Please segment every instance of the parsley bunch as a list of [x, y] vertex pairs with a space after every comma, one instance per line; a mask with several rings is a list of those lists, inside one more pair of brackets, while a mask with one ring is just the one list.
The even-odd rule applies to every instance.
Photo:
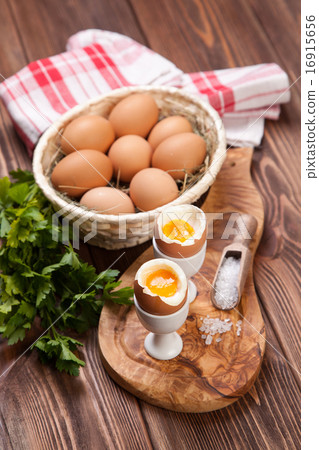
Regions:
[[[107, 270], [97, 274], [94, 267], [82, 261], [70, 245], [66, 246], [62, 244], [62, 226], [52, 224], [53, 207], [40, 190], [30, 172], [18, 170], [10, 173], [15, 182], [11, 183], [7, 176], [0, 180], [0, 306], [0, 334], [7, 339], [9, 345], [25, 338], [26, 333], [32, 326], [36, 317], [40, 317], [42, 329], [49, 330], [33, 344], [32, 349], [36, 347], [43, 362], [53, 362], [58, 370], [74, 375], [79, 375], [79, 366], [84, 366], [85, 362], [78, 358], [74, 352], [83, 344], [62, 332], [73, 329], [78, 333], [83, 333], [89, 328], [97, 325], [102, 307], [106, 299], [121, 304], [131, 304], [132, 288], [125, 288], [114, 290], [121, 283], [115, 280], [119, 272], [115, 270]], [[52, 240], [53, 233], [59, 240]]]

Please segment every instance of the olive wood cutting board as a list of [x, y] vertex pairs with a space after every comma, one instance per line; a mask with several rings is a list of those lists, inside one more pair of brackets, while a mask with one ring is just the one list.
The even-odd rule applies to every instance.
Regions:
[[[110, 376], [121, 386], [138, 397], [154, 405], [171, 410], [185, 412], [207, 412], [225, 407], [236, 401], [251, 388], [259, 372], [265, 350], [265, 328], [253, 282], [253, 269], [251, 265], [240, 304], [236, 310], [222, 311], [213, 308], [210, 299], [210, 290], [222, 251], [231, 241], [221, 238], [232, 212], [247, 213], [254, 215], [258, 222], [257, 231], [250, 245], [250, 249], [254, 255], [262, 235], [264, 214], [262, 201], [251, 179], [250, 171], [253, 149], [249, 148], [229, 149], [227, 158], [202, 207], [206, 213], [215, 213], [216, 216], [208, 215], [208, 228], [207, 253], [201, 271], [192, 278], [198, 288], [198, 296], [190, 306], [189, 314], [185, 323], [178, 331], [183, 340], [183, 349], [179, 356], [169, 361], [158, 361], [149, 356], [144, 349], [144, 340], [147, 333], [137, 318], [134, 306], [121, 306], [109, 303], [105, 304], [101, 314], [98, 336], [102, 362]], [[232, 330], [221, 335], [216, 334], [211, 345], [206, 345], [199, 328], [207, 315], [224, 320], [228, 317], [233, 323]], [[153, 258], [153, 251], [151, 246], [128, 268], [121, 278], [123, 286], [132, 286], [136, 272], [142, 263]], [[240, 335], [238, 337], [236, 324], [238, 320], [242, 320]], [[215, 342], [220, 336], [221, 342]], [[216, 213], [222, 213], [219, 217]]]

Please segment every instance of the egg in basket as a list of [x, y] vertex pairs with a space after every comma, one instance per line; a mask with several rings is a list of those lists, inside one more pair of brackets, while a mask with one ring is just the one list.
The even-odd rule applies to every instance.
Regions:
[[91, 244], [110, 249], [130, 247], [146, 241], [152, 237], [154, 221], [161, 209], [169, 205], [189, 204], [195, 202], [209, 189], [222, 165], [226, 155], [225, 132], [219, 115], [209, 104], [176, 88], [147, 86], [117, 89], [106, 95], [74, 108], [65, 114], [44, 133], [34, 152], [33, 169], [36, 181], [54, 207], [71, 221], [78, 221], [82, 236], [96, 234], [90, 240]]

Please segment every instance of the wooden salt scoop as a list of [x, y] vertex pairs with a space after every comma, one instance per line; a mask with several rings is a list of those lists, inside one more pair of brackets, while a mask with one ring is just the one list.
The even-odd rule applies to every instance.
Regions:
[[[251, 263], [251, 252], [249, 249], [249, 245], [255, 234], [258, 223], [254, 216], [248, 214], [244, 214], [240, 216], [243, 221], [243, 230], [239, 230], [238, 235], [235, 236], [233, 243], [225, 247], [222, 254], [214, 279], [211, 292], [211, 300], [214, 307], [223, 310], [230, 310], [234, 308], [239, 304]], [[240, 266], [237, 283], [238, 298], [236, 303], [229, 307], [221, 308], [217, 303], [215, 299], [216, 289], [216, 282], [221, 268], [227, 257], [233, 257], [240, 260]]]

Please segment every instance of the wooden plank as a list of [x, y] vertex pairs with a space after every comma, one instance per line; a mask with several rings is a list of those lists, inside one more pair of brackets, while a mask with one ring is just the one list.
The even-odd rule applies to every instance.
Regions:
[[106, 2], [102, 0], [97, 0], [91, 5], [85, 0], [68, 0], [61, 2], [50, 0], [43, 2], [39, 2], [36, 0], [29, 0], [25, 3], [18, 0], [11, 1], [12, 9], [18, 29], [22, 30], [21, 34], [23, 42], [29, 62], [39, 58], [44, 58], [65, 51], [67, 39], [76, 32], [90, 28], [97, 28], [114, 31], [126, 34], [134, 39], [141, 41], [143, 38], [134, 18], [132, 11], [125, 0], [119, 0], [116, 2]]
[[13, 448], [26, 449], [61, 448], [123, 448], [146, 449], [151, 448], [148, 436], [140, 410], [135, 398], [116, 386], [107, 375], [100, 361], [98, 350], [96, 329], [85, 335], [85, 346], [83, 351], [79, 352], [81, 357], [87, 361], [87, 367], [80, 372], [80, 376], [76, 378], [60, 373], [48, 366], [43, 365], [39, 362], [36, 351], [18, 361], [1, 387], [0, 406], [2, 419], [12, 444]]
[[[41, 329], [37, 326], [28, 336], [26, 340], [13, 346], [8, 346], [5, 341], [0, 342], [1, 357], [0, 362], [0, 376], [7, 368], [11, 369], [0, 378], [0, 422], [4, 431], [3, 440], [14, 448], [30, 450], [31, 445], [33, 449], [54, 448], [58, 449], [71, 448], [82, 448], [87, 443], [98, 448], [117, 448], [150, 449], [151, 445], [146, 427], [136, 398], [114, 384], [103, 368], [99, 354], [96, 328], [79, 337], [85, 346], [79, 351], [79, 357], [86, 361], [86, 367], [80, 370], [80, 376], [76, 378], [59, 372], [52, 367], [41, 364], [36, 351], [26, 353], [15, 363], [16, 359], [28, 348], [41, 333]], [[81, 257], [92, 264], [87, 245], [81, 245], [80, 252]]]
[[[89, 27], [97, 27], [122, 32], [142, 42], [150, 41], [153, 48], [171, 59], [183, 69], [190, 71], [216, 68], [274, 60], [285, 67], [282, 57], [285, 47], [274, 57], [274, 44], [255, 21], [256, 17], [251, 13], [247, 14], [245, 2], [226, 1], [204, 2], [204, 10], [199, 0], [195, 2], [143, 2], [142, 9], [132, 2], [133, 12], [128, 8], [126, 2], [106, 2], [99, 0], [90, 6], [85, 0], [68, 0], [62, 3], [51, 0], [44, 2], [21, 2], [16, 0], [6, 3], [0, 0], [1, 11], [3, 19], [0, 31], [2, 46], [1, 63], [7, 65], [6, 77], [25, 64], [21, 45], [14, 45], [20, 32], [30, 60], [40, 56], [45, 57], [63, 50], [67, 37], [75, 31]], [[299, 440], [299, 393], [295, 382], [282, 359], [273, 359], [272, 350], [267, 350], [265, 363], [256, 387], [261, 403], [260, 408], [248, 397], [222, 412], [204, 415], [181, 415], [167, 412], [144, 404], [143, 411], [154, 448], [172, 448], [173, 443], [184, 448], [230, 448], [231, 444], [244, 448], [297, 448]], [[299, 166], [299, 155], [297, 147], [300, 137], [298, 111], [299, 98], [297, 90], [293, 89], [292, 103], [284, 107], [280, 122], [273, 124], [268, 123], [262, 151], [255, 153], [253, 175], [258, 187], [262, 191], [266, 208], [266, 222], [262, 260], [264, 278], [285, 280], [287, 271], [280, 261], [287, 253], [287, 247], [298, 269], [299, 262], [295, 240], [299, 231], [299, 217], [295, 212], [299, 205], [299, 177], [294, 176]], [[16, 433], [22, 440], [17, 446], [32, 444], [26, 440], [25, 434], [33, 439], [37, 431], [42, 434], [43, 422], [34, 424], [32, 417], [37, 417], [34, 409], [23, 412], [14, 404], [9, 430], [12, 442]], [[270, 311], [265, 316], [268, 337], [273, 345], [277, 345], [276, 336], [282, 337], [285, 351], [289, 351], [290, 344], [282, 330], [282, 322], [275, 323], [276, 335], [272, 334], [273, 315], [278, 312], [284, 320], [286, 314], [278, 307], [272, 312], [273, 300], [267, 298], [267, 292], [260, 290], [263, 306]], [[265, 155], [276, 164], [276, 173], [280, 181], [278, 189], [272, 185], [278, 208], [273, 208], [272, 197], [267, 193], [268, 173], [265, 165], [258, 160]], [[23, 411], [27, 402], [24, 398], [24, 385], [28, 386], [27, 377], [34, 367], [32, 362], [23, 378], [22, 365], [19, 369], [19, 385], [14, 381], [15, 399]], [[73, 422], [69, 433], [79, 432], [83, 440], [76, 441], [80, 448], [86, 445], [87, 439], [81, 432], [83, 421], [82, 413], [72, 405]], [[57, 386], [55, 372], [50, 370], [43, 372], [40, 368], [35, 373], [44, 383], [49, 376], [50, 388], [58, 390], [57, 399], [62, 398], [58, 391], [66, 388]], [[192, 35], [192, 26], [180, 14], [179, 7], [183, 3], [191, 10], [191, 17], [198, 23], [196, 40]], [[100, 401], [100, 411], [94, 417], [104, 414], [103, 402], [118, 388], [111, 382]], [[98, 260], [99, 265], [106, 267], [115, 255], [101, 251]], [[214, 40], [212, 45], [205, 15], [208, 9], [215, 9], [211, 19]], [[88, 387], [85, 396], [80, 397], [80, 390], [76, 392], [82, 405], [86, 406], [85, 398], [95, 402], [95, 393]], [[6, 15], [7, 4], [13, 6], [18, 26], [12, 26]], [[97, 436], [106, 425], [100, 418], [94, 431]], [[277, 250], [273, 253], [268, 250], [268, 239], [274, 239]], [[21, 152], [22, 146], [16, 149], [14, 141], [10, 144], [13, 157]], [[64, 418], [60, 416], [59, 428], [66, 434], [69, 430], [64, 424]], [[127, 253], [122, 258], [128, 266], [135, 254]], [[290, 299], [294, 298], [299, 305], [298, 285]], [[4, 441], [3, 448], [18, 447], [10, 444], [10, 437]], [[277, 10], [274, 3], [272, 14], [267, 16], [267, 20], [273, 20]], [[281, 33], [288, 32], [284, 19], [280, 24]], [[130, 418], [124, 408], [119, 410], [129, 424]], [[264, 1], [260, 7], [259, 21], [263, 10], [270, 7]], [[295, 59], [294, 67], [299, 64], [294, 55], [290, 61], [287, 55], [287, 64], [291, 65]], [[50, 414], [47, 427], [54, 427], [54, 419]], [[2, 402], [7, 418], [10, 413], [9, 406]], [[240, 22], [244, 23], [239, 27], [243, 36], [233, 30]], [[108, 407], [116, 407], [112, 396]], [[71, 388], [66, 397], [75, 398]], [[5, 431], [6, 421], [1, 420], [1, 427]], [[15, 429], [20, 419], [23, 428]], [[7, 136], [15, 136], [11, 128]], [[298, 311], [292, 315], [299, 321]], [[256, 273], [257, 285], [262, 282]], [[96, 370], [92, 359], [92, 372]], [[288, 309], [294, 312], [295, 304]], [[70, 383], [60, 383], [69, 388]], [[89, 425], [91, 438], [93, 426]], [[271, 231], [275, 225], [275, 237]], [[10, 348], [13, 357], [15, 349]], [[11, 159], [13, 167], [16, 159]], [[150, 7], [145, 11], [144, 4]], [[204, 22], [204, 35], [201, 29]], [[280, 276], [274, 273], [279, 269]], [[46, 395], [52, 395], [50, 389]], [[271, 323], [266, 320], [269, 315]]]
[[0, 127], [1, 131], [0, 136], [0, 177], [7, 176], [11, 170], [15, 170], [19, 168], [31, 170], [31, 161], [27, 154], [23, 144], [14, 130], [11, 120], [4, 106], [0, 102]]
[[[261, 193], [265, 208], [265, 219], [264, 238], [256, 259], [257, 269], [255, 277], [260, 297], [277, 337], [283, 346], [284, 354], [295, 366], [300, 367], [300, 183], [300, 152], [298, 146], [300, 139], [300, 108], [299, 87], [295, 85], [291, 92], [292, 96], [290, 104], [283, 106], [280, 120], [276, 122], [267, 121], [264, 138], [260, 150], [255, 150], [253, 170], [253, 178]], [[153, 4], [139, 0], [130, 0], [135, 10], [145, 34], [152, 47], [169, 58], [185, 71], [205, 70], [254, 64], [265, 62], [277, 62], [293, 77], [298, 74], [299, 64], [297, 58], [283, 58], [286, 39], [280, 43], [280, 52], [273, 45], [251, 6], [245, 1], [229, 2], [217, 1], [213, 4], [207, 0], [199, 0], [195, 2], [169, 1]], [[275, 13], [276, 7], [264, 2], [259, 8], [267, 23]], [[293, 31], [287, 31], [294, 47], [299, 48], [298, 35], [292, 36]], [[153, 33], [153, 24], [161, 17], [167, 17], [163, 24]], [[277, 241], [275, 255], [268, 246], [269, 236]], [[277, 286], [280, 280], [280, 287], [273, 295], [269, 295], [273, 285]], [[295, 268], [288, 273], [284, 262], [290, 261], [288, 265]], [[263, 241], [268, 253], [261, 258]], [[287, 11], [287, 4], [281, 0], [281, 11]], [[287, 55], [293, 54], [290, 46], [286, 49]], [[287, 26], [291, 23], [292, 17], [289, 13]], [[286, 33], [281, 26], [280, 33]]]
[[[300, 391], [289, 366], [283, 356], [281, 346], [273, 332], [266, 315], [267, 348], [261, 372], [251, 393], [235, 404], [225, 409], [208, 414], [194, 415], [196, 414], [181, 415], [156, 408], [147, 403], [141, 402], [144, 417], [147, 419], [153, 446], [157, 449], [170, 449], [174, 445], [184, 449], [237, 448], [299, 448], [300, 438]], [[210, 204], [215, 196], [209, 196], [203, 206], [206, 211], [210, 211]], [[233, 170], [239, 170], [236, 164], [243, 165], [242, 160], [239, 155]], [[227, 177], [231, 183], [236, 183], [236, 175]], [[242, 197], [246, 199], [246, 194]]]
[[[238, 65], [249, 65], [268, 62], [282, 63], [281, 57], [277, 55], [268, 37], [261, 28], [252, 8], [243, 0], [235, 2], [218, 0], [213, 3], [208, 0], [198, 0], [190, 2], [164, 0], [155, 4], [141, 0], [130, 0], [144, 33], [152, 48], [173, 61], [184, 71], [221, 69]], [[154, 34], [153, 30], [154, 23], [161, 23]], [[260, 5], [261, 10], [266, 10], [268, 5]], [[297, 46], [297, 36], [294, 40]]]
[[[272, 134], [277, 135], [275, 139], [268, 139], [268, 144], [260, 151], [255, 152], [253, 176], [257, 187], [263, 196], [265, 211], [265, 231], [255, 262], [255, 281], [265, 310], [276, 332], [276, 336], [285, 351], [287, 359], [300, 370], [300, 250], [300, 203], [299, 192], [296, 188], [300, 179], [300, 164], [289, 164], [292, 158], [290, 145], [283, 145], [279, 153], [276, 148], [278, 140], [284, 141], [283, 135], [278, 128], [271, 130]], [[293, 372], [298, 383], [300, 386], [300, 376]], [[274, 128], [271, 123], [268, 128]]]
[[[269, 41], [272, 45], [274, 50], [278, 56], [280, 63], [287, 71], [291, 79], [294, 80], [300, 76], [300, 12], [300, 2], [293, 0], [279, 0], [275, 2], [267, 2], [267, 6], [259, 2], [249, 0], [249, 3], [257, 18], [261, 27], [269, 39]], [[300, 82], [297, 87], [300, 89]]]
[[[267, 348], [261, 371], [252, 391], [237, 402], [226, 408], [209, 413], [197, 414], [181, 414], [157, 408], [141, 401], [143, 414], [148, 423], [148, 427], [153, 445], [156, 450], [168, 450], [175, 448], [198, 450], [251, 449], [280, 449], [291, 450], [300, 448], [300, 393], [299, 388], [285, 361], [267, 344]], [[272, 326], [266, 318], [265, 322], [268, 340], [278, 349], [280, 345], [272, 331]]]
[[0, 36], [1, 40], [0, 53], [0, 59], [1, 63], [0, 74], [1, 72], [0, 82], [4, 81], [2, 77], [8, 77], [21, 68], [26, 64], [26, 58], [20, 35], [11, 12], [10, 3], [5, 0], [0, 0], [1, 19]]
[[[1, 408], [3, 429], [7, 430], [5, 439], [15, 448], [82, 448], [85, 443], [94, 444], [99, 448], [150, 448], [148, 433], [136, 399], [116, 386], [105, 373], [100, 361], [95, 330], [83, 337], [87, 341], [82, 355], [88, 364], [76, 381], [66, 374], [60, 374], [52, 368], [43, 366], [38, 362], [36, 352], [23, 356], [2, 381]], [[11, 23], [13, 30], [19, 29], [27, 59], [21, 57], [20, 66], [9, 66], [6, 75], [17, 70], [28, 61], [54, 54], [64, 50], [67, 38], [74, 32], [87, 27], [102, 27], [115, 20], [119, 27], [116, 31], [125, 32], [124, 27], [131, 30], [134, 38], [140, 38], [139, 30], [125, 1], [117, 2], [116, 7], [106, 5], [101, 1], [88, 9], [84, 2], [58, 4], [52, 1], [42, 2], [11, 2], [15, 24]], [[1, 176], [17, 166], [24, 168], [31, 166], [22, 144], [16, 145], [14, 132], [9, 128], [2, 134], [1, 141]], [[9, 348], [5, 342], [1, 342], [1, 374], [26, 347], [26, 342]], [[4, 131], [9, 122], [8, 117], [4, 111], [1, 126]], [[88, 251], [84, 258], [89, 261], [91, 256]], [[38, 379], [44, 380], [39, 386]]]
[[[6, 0], [0, 0], [0, 7], [2, 20], [2, 24], [0, 28], [0, 39], [1, 43], [0, 50], [0, 59], [1, 63], [0, 74], [0, 82], [22, 67], [26, 63], [26, 59], [19, 35]], [[9, 171], [18, 167], [27, 168], [31, 168], [31, 163], [25, 151], [22, 143], [15, 132], [11, 121], [7, 112], [2, 103], [0, 103], [0, 127], [1, 131], [0, 136], [0, 177], [7, 175]]]

